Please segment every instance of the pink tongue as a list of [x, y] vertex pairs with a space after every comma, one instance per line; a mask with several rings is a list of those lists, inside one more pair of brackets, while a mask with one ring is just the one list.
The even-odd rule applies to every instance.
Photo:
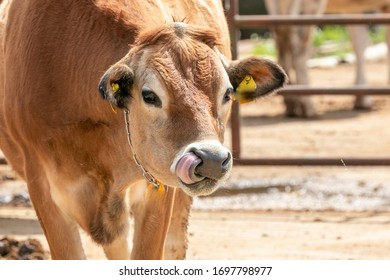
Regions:
[[186, 184], [193, 184], [203, 179], [204, 178], [199, 178], [199, 180], [198, 181], [194, 181], [194, 179], [190, 177], [191, 167], [195, 164], [200, 160], [194, 153], [187, 153], [180, 159], [177, 165], [176, 169], [176, 173], [179, 178]]

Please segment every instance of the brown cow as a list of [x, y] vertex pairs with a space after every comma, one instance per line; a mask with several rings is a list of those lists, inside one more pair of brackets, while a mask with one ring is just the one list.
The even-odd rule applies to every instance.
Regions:
[[[269, 61], [253, 57], [231, 63], [227, 25], [220, 0], [186, 1], [160, 0], [152, 1], [118, 0], [107, 1], [99, 0], [13, 0], [6, 4], [9, 8], [3, 23], [4, 37], [2, 46], [0, 136], [1, 148], [12, 166], [26, 181], [33, 204], [49, 244], [53, 259], [85, 259], [78, 230], [80, 226], [96, 242], [102, 245], [109, 259], [163, 259], [165, 241], [169, 225], [166, 258], [183, 258], [185, 253], [185, 229], [192, 196], [210, 194], [230, 174], [233, 156], [221, 144], [235, 89], [248, 77], [253, 85], [242, 89], [240, 98], [251, 100], [280, 88], [285, 82], [285, 73], [276, 65]], [[127, 242], [130, 209], [128, 201], [129, 192], [135, 219], [135, 229], [132, 253]], [[98, 98], [97, 87], [103, 98]], [[145, 177], [150, 187], [145, 188]]]

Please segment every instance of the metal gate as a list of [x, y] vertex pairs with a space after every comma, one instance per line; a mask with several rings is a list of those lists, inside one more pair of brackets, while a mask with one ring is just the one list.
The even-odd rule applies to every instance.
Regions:
[[[238, 10], [238, 0], [226, 0], [225, 5], [226, 13], [230, 30], [230, 34], [232, 43], [232, 55], [233, 59], [237, 59], [237, 45], [239, 38], [239, 28], [255, 28], [267, 26], [284, 25], [323, 25], [336, 24], [340, 25], [349, 24], [390, 24], [390, 14], [368, 14], [320, 15], [303, 15], [295, 16], [279, 15], [275, 16], [265, 15], [239, 15]], [[241, 149], [239, 104], [234, 101], [231, 118], [232, 148], [235, 165], [294, 165], [317, 166], [321, 165], [338, 166], [345, 164], [349, 166], [390, 166], [390, 158], [369, 158], [355, 157], [347, 158], [343, 157], [342, 162], [340, 158], [245, 158], [241, 157]], [[315, 88], [304, 86], [288, 86], [277, 94], [286, 95], [385, 95], [390, 97], [390, 87], [378, 87], [356, 86], [345, 88]]]

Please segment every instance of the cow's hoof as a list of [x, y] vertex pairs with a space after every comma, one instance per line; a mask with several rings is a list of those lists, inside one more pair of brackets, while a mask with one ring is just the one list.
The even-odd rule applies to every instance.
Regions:
[[286, 114], [285, 112], [286, 117], [302, 118], [312, 118], [317, 116], [316, 108], [315, 107], [313, 102], [309, 96], [288, 96], [290, 97], [285, 97], [284, 101], [286, 108]]
[[358, 96], [355, 101], [354, 108], [356, 110], [368, 110], [372, 109], [373, 103], [372, 97], [368, 96]]

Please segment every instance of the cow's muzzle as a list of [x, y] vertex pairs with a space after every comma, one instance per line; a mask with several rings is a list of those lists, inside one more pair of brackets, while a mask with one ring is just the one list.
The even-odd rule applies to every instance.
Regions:
[[229, 150], [219, 144], [209, 143], [203, 143], [190, 145], [186, 150], [182, 156], [180, 156], [177, 162], [175, 171], [177, 176], [186, 187], [186, 189], [191, 191], [195, 195], [205, 195], [210, 193], [215, 190], [219, 181], [226, 179], [230, 172], [232, 167], [232, 156]]

